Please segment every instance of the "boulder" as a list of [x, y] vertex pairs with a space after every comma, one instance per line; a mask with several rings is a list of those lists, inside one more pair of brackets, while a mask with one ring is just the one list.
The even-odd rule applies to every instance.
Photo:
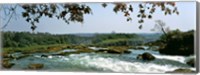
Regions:
[[125, 50], [124, 53], [127, 54], [131, 53], [131, 51]]
[[195, 71], [188, 69], [178, 68], [180, 69], [176, 69], [173, 71], [168, 71], [165, 73], [194, 73]]
[[41, 55], [41, 57], [46, 57], [47, 59], [48, 55]]
[[113, 50], [109, 49], [100, 49], [95, 52], [106, 53], [117, 54], [121, 54], [119, 53], [121, 52]]
[[123, 53], [127, 54], [131, 53], [131, 51], [125, 50], [126, 51], [122, 51], [111, 49], [101, 49], [95, 52], [100, 52], [113, 54], [125, 54]]
[[140, 50], [145, 50], [147, 49], [143, 46], [137, 46], [133, 49]]
[[7, 69], [8, 69], [15, 65], [14, 63], [9, 62], [9, 60], [3, 60], [2, 62], [2, 66]]
[[42, 64], [29, 64], [28, 67], [29, 69], [36, 70], [41, 69], [45, 66]]
[[146, 52], [142, 54], [143, 60], [154, 60], [155, 58], [153, 55], [147, 52]]
[[122, 52], [116, 50], [110, 49], [106, 51], [108, 52], [106, 53], [117, 54], [121, 54]]
[[70, 46], [66, 46], [61, 49], [72, 49], [74, 47]]
[[191, 59], [185, 63], [189, 65], [192, 67], [196, 66], [195, 65], [195, 59], [193, 58]]
[[30, 55], [28, 54], [23, 54], [20, 52], [15, 52], [17, 53], [8, 54], [4, 53], [3, 56], [3, 58], [6, 58], [18, 60], [26, 57]]
[[96, 52], [104, 53], [117, 54], [127, 54], [132, 52], [130, 51], [128, 51], [127, 47], [117, 47], [113, 46], [115, 47], [103, 48], [98, 49], [100, 50], [96, 50]]
[[148, 60], [154, 60], [155, 58], [153, 55], [147, 52], [146, 52], [142, 54], [139, 54], [137, 57], [137, 59]]
[[6, 53], [3, 52], [2, 55], [3, 58], [10, 58], [10, 54]]

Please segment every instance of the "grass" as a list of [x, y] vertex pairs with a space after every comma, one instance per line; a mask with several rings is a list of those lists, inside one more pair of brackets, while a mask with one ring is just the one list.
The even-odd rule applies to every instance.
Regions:
[[55, 44], [51, 45], [39, 45], [24, 47], [15, 47], [3, 48], [2, 52], [3, 50], [3, 53], [7, 53], [20, 52], [27, 53], [42, 52], [48, 52], [60, 50], [68, 47], [70, 45], [62, 44]]

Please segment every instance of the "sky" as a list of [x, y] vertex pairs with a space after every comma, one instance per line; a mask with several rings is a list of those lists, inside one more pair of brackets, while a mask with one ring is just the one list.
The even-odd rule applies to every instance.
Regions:
[[[151, 31], [155, 24], [155, 20], [161, 20], [165, 22], [166, 23], [166, 27], [170, 27], [171, 31], [172, 30], [178, 29], [182, 31], [187, 31], [192, 29], [196, 30], [196, 6], [195, 2], [176, 2], [176, 6], [177, 6], [180, 13], [179, 15], [174, 14], [165, 16], [163, 12], [162, 13], [160, 9], [156, 9], [156, 11], [153, 15], [153, 19], [146, 19], [143, 25], [143, 28], [141, 29], [138, 28], [139, 26], [137, 15], [139, 10], [138, 7], [138, 3], [132, 3], [134, 11], [130, 14], [133, 20], [131, 22], [127, 22], [125, 17], [124, 17], [123, 13], [117, 13], [113, 12], [113, 7], [115, 7], [111, 4], [109, 4], [106, 8], [102, 8], [101, 3], [84, 3], [91, 7], [93, 14], [85, 15], [84, 18], [84, 23], [76, 23], [70, 22], [72, 23], [68, 24], [61, 20], [57, 20], [56, 18], [51, 19], [47, 18], [42, 18], [40, 22], [41, 23], [36, 24], [37, 26], [35, 32], [46, 32], [54, 34], [60, 34], [79, 33], [110, 33], [114, 31], [114, 32], [119, 33], [155, 33], [155, 31]], [[20, 16], [19, 15], [17, 19], [12, 19], [7, 27], [2, 30], [5, 31], [27, 31], [31, 32], [32, 31], [30, 28], [31, 24], [26, 22], [25, 19]], [[1, 19], [2, 22], [1, 27], [3, 26], [6, 21], [2, 20]], [[18, 12], [22, 11], [19, 8]], [[0, 15], [4, 16], [2, 13]]]

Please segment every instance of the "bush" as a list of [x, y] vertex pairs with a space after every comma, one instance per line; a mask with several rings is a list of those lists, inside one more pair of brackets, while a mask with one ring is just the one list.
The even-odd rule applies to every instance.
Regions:
[[186, 56], [194, 54], [194, 32], [193, 30], [186, 32], [181, 32], [178, 30], [174, 31], [173, 31], [167, 34], [167, 38], [166, 38], [160, 40], [166, 40], [165, 43], [165, 47], [159, 50], [160, 53], [162, 54], [177, 55], [184, 55]]

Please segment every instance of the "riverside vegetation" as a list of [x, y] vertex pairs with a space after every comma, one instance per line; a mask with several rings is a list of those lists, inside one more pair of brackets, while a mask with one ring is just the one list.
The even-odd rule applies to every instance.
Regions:
[[[168, 32], [167, 36], [160, 34], [153, 34], [149, 35], [141, 34], [133, 34], [117, 33], [97, 34], [99, 33], [93, 34], [57, 34], [41, 33], [19, 32], [2, 32], [3, 34], [3, 47], [2, 56], [3, 58], [2, 65], [4, 69], [8, 69], [12, 67], [15, 63], [9, 61], [14, 60], [19, 60], [24, 58], [30, 56], [35, 53], [53, 53], [51, 54], [42, 54], [41, 57], [58, 56], [64, 56], [72, 54], [90, 53], [93, 52], [97, 53], [122, 54], [128, 54], [132, 52], [128, 50], [130, 49], [137, 49], [135, 50], [144, 49], [143, 46], [147, 46], [149, 50], [150, 49], [155, 50], [162, 54], [173, 55], [180, 55], [185, 56], [194, 55], [194, 32], [193, 30], [185, 32], [182, 32], [178, 30]], [[138, 60], [142, 60], [149, 61], [154, 60], [157, 58], [150, 53], [146, 52], [147, 53], [139, 54], [137, 57]], [[28, 66], [28, 69], [34, 69], [32, 70], [41, 69], [46, 65], [44, 65], [40, 63], [35, 63], [31, 64], [31, 62]], [[195, 67], [195, 61], [196, 60], [192, 59], [185, 63], [190, 66]], [[65, 49], [72, 49], [71, 51], [67, 52], [58, 52], [63, 50]], [[177, 69], [179, 70], [174, 70], [175, 73], [177, 71], [180, 72], [183, 70], [181, 69]], [[91, 47], [99, 47], [99, 49], [95, 50]], [[151, 49], [155, 46], [157, 46], [160, 48]], [[14, 55], [18, 53], [21, 53], [16, 56]], [[77, 49], [74, 52], [73, 49]], [[185, 72], [184, 68], [183, 72]]]

